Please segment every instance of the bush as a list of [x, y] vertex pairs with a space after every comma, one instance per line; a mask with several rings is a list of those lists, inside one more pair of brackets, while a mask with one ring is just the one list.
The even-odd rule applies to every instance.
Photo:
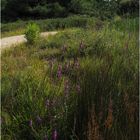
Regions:
[[34, 23], [30, 23], [27, 27], [27, 29], [25, 33], [25, 38], [26, 36], [27, 41], [29, 44], [33, 44], [39, 40], [40, 33], [40, 29], [38, 25]]

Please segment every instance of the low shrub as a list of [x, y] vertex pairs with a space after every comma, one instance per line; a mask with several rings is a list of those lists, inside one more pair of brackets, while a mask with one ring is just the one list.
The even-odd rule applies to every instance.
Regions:
[[38, 25], [34, 23], [30, 23], [27, 27], [25, 34], [25, 36], [27, 40], [27, 41], [29, 44], [33, 44], [37, 42], [39, 40], [40, 34], [40, 29]]

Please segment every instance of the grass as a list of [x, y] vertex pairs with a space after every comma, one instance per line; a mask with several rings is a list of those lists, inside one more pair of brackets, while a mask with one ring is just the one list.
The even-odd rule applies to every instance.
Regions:
[[14, 48], [2, 51], [2, 78], [1, 76], [2, 84], [2, 93], [1, 97], [2, 105], [2, 139], [6, 140], [13, 139], [25, 139], [34, 140], [51, 139], [56, 133], [59, 140], [93, 140], [99, 140], [103, 139], [108, 140], [127, 140], [138, 139], [138, 95], [138, 47], [137, 30], [129, 32], [124, 29], [119, 30], [117, 24], [111, 27], [105, 26], [101, 29], [78, 29], [68, 30], [59, 33], [46, 39], [43, 39], [34, 45], [23, 44]]
[[76, 28], [82, 27], [80, 28], [85, 28], [89, 25], [93, 25], [97, 23], [95, 22], [100, 22], [100, 21], [94, 18], [85, 17], [79, 16], [75, 16], [73, 17], [64, 18], [50, 19], [38, 20], [34, 20], [22, 21], [20, 20], [16, 22], [10, 23], [2, 23], [1, 28], [1, 36], [3, 37], [7, 37], [7, 36], [23, 34], [25, 32], [26, 26], [29, 24], [27, 23], [31, 23], [33, 22], [39, 25], [41, 29], [42, 32], [49, 31], [57, 30], [61, 30], [69, 28], [78, 27]]
[[[131, 19], [127, 18], [122, 20], [121, 18], [112, 20], [111, 22], [109, 21], [104, 21], [104, 22], [95, 18], [78, 16], [74, 16], [74, 17], [63, 18], [53, 19], [35, 20], [25, 21], [20, 20], [12, 23], [2, 23], [1, 28], [1, 37], [7, 37], [16, 35], [20, 35], [25, 33], [26, 27], [28, 24], [33, 22], [37, 24], [38, 24], [41, 29], [41, 32], [52, 31], [56, 30], [61, 31], [66, 29], [77, 28], [88, 28], [95, 29], [102, 28], [103, 26], [108, 24], [110, 28], [115, 28], [116, 30], [128, 32], [137, 32], [137, 31], [139, 28], [139, 19], [137, 18], [133, 18]], [[126, 23], [128, 24], [125, 24]]]

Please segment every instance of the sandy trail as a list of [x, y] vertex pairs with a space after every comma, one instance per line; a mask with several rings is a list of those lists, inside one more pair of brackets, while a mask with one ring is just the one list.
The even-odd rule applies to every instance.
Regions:
[[[26, 35], [20, 35], [16, 36], [7, 37], [0, 39], [1, 44], [0, 42], [0, 47], [1, 49], [5, 49], [5, 48], [13, 46], [18, 44], [23, 43], [27, 41], [24, 36]], [[54, 35], [58, 32], [53, 31], [55, 32], [45, 32], [41, 33], [42, 38], [43, 37], [46, 37], [50, 35]]]

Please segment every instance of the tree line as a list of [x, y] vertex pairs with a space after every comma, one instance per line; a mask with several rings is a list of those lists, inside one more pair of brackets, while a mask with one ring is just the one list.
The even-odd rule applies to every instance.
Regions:
[[107, 18], [111, 18], [116, 15], [126, 15], [124, 14], [131, 15], [138, 15], [139, 4], [139, 0], [1, 0], [1, 5], [2, 21], [9, 21], [19, 19], [35, 19], [64, 17], [66, 17], [72, 15], [82, 15], [98, 17], [103, 18], [101, 19]]

